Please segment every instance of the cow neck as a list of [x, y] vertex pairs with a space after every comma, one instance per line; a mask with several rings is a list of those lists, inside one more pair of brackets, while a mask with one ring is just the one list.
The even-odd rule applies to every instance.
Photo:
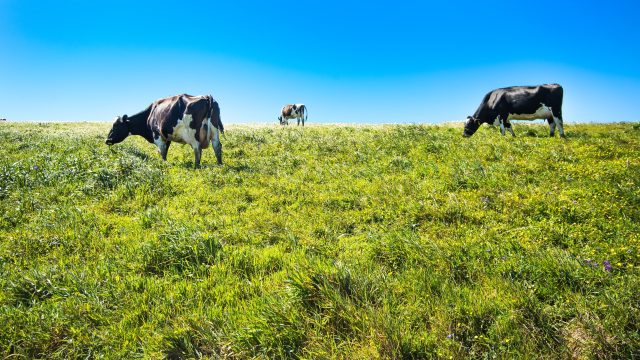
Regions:
[[132, 135], [138, 135], [144, 137], [148, 142], [153, 143], [154, 141], [153, 133], [147, 123], [152, 107], [151, 104], [148, 108], [140, 112], [129, 117], [129, 130]]

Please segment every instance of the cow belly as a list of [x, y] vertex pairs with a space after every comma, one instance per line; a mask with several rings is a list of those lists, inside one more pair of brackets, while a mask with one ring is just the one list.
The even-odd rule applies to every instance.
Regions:
[[185, 115], [183, 119], [179, 120], [174, 128], [172, 133], [168, 135], [168, 140], [180, 143], [191, 144], [198, 142], [196, 138], [196, 129], [191, 128], [189, 125], [192, 121], [192, 115]]
[[508, 120], [525, 120], [546, 119], [553, 118], [553, 114], [551, 108], [550, 108], [543, 104], [537, 109], [535, 113], [531, 114], [509, 114]]

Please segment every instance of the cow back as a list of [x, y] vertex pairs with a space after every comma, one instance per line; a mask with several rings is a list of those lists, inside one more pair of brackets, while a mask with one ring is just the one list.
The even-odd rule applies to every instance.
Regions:
[[282, 107], [281, 115], [286, 118], [291, 117], [292, 117], [294, 112], [294, 106], [292, 105], [286, 105]]
[[162, 135], [162, 137], [167, 138], [172, 133], [178, 122], [181, 118], [185, 108], [185, 104], [181, 99], [181, 95], [174, 96], [157, 100], [152, 105], [151, 111], [148, 118], [148, 125], [153, 132]]

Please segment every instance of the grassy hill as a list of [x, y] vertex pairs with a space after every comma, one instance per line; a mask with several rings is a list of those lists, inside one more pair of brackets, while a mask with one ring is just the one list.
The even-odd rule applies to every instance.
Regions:
[[203, 153], [203, 169], [193, 170], [193, 153], [189, 146], [172, 145], [167, 162], [162, 162], [154, 146], [135, 136], [109, 149], [103, 142], [111, 124], [1, 123], [0, 134], [0, 358], [322, 358], [640, 358], [640, 128], [639, 124], [566, 125], [568, 139], [548, 138], [548, 126], [515, 124], [516, 138], [501, 137], [496, 128], [482, 127], [474, 137], [465, 140], [456, 126], [315, 126], [296, 128], [230, 126], [222, 140], [225, 165], [216, 167], [212, 149]]

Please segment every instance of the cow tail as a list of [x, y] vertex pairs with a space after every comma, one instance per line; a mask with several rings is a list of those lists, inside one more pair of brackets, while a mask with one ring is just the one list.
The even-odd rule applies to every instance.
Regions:
[[[213, 126], [218, 129], [220, 133], [224, 134], [224, 128], [219, 114], [218, 112], [217, 117], [215, 123], [213, 123]], [[214, 105], [215, 101], [211, 95], [208, 95], [209, 106], [210, 112], [210, 119], [214, 120]]]
[[304, 111], [305, 109], [305, 122], [307, 121], [308, 117], [308, 108], [305, 104]]

